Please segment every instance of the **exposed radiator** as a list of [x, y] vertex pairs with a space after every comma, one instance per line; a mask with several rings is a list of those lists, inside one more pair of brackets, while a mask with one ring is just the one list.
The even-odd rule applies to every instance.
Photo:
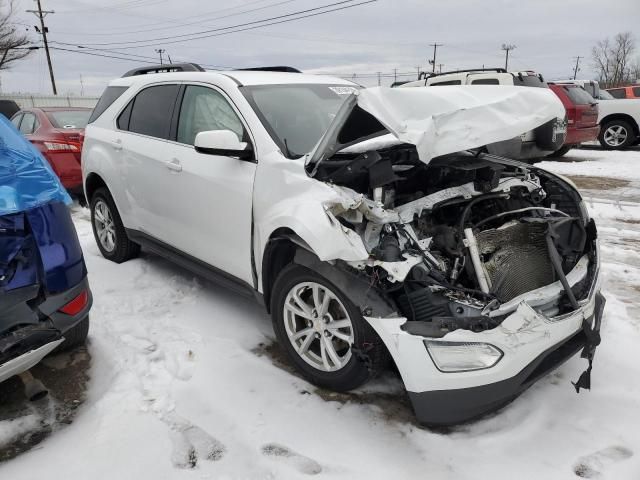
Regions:
[[501, 301], [507, 301], [519, 295], [554, 282], [555, 278], [553, 267], [549, 258], [545, 241], [546, 223], [515, 223], [502, 228], [486, 230], [477, 234], [476, 238], [485, 269], [491, 284], [490, 291], [496, 295]]

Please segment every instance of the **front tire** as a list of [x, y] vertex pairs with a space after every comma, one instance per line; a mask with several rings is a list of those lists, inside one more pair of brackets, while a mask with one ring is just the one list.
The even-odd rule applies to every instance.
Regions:
[[126, 231], [112, 197], [109, 191], [105, 188], [99, 188], [94, 194], [91, 199], [90, 209], [91, 211], [91, 220], [94, 236], [99, 249], [103, 257], [116, 263], [122, 263], [137, 256], [140, 251], [140, 245], [133, 242], [128, 238]]
[[306, 379], [317, 386], [337, 391], [346, 391], [356, 388], [371, 379], [383, 368], [387, 358], [386, 348], [376, 333], [362, 316], [358, 309], [337, 287], [320, 275], [302, 266], [293, 264], [286, 267], [280, 274], [274, 285], [271, 306], [273, 325], [277, 338], [295, 367]]
[[609, 150], [617, 150], [626, 148], [632, 146], [636, 141], [636, 136], [632, 126], [626, 120], [613, 120], [606, 122], [602, 127], [598, 138], [602, 147]]

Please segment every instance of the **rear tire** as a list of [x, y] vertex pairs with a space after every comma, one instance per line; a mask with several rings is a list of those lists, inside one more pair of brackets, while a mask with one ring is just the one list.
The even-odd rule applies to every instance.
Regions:
[[309, 381], [317, 386], [337, 391], [347, 391], [364, 384], [384, 368], [388, 358], [386, 348], [380, 338], [362, 316], [357, 307], [331, 282], [311, 270], [292, 263], [280, 273], [274, 285], [271, 306], [273, 325], [278, 341], [297, 370]]
[[564, 156], [567, 153], [572, 149], [576, 147], [573, 145], [566, 145], [564, 146], [558, 150], [548, 155], [548, 157], [552, 158], [556, 158]]
[[611, 120], [602, 125], [598, 138], [601, 145], [604, 149], [611, 150], [618, 150], [627, 148], [633, 145], [637, 139], [633, 128], [631, 124], [624, 120]]
[[99, 188], [92, 197], [90, 206], [91, 214], [91, 221], [95, 240], [103, 257], [116, 263], [122, 263], [139, 255], [140, 251], [140, 246], [128, 238], [127, 234], [110, 192], [105, 188]]

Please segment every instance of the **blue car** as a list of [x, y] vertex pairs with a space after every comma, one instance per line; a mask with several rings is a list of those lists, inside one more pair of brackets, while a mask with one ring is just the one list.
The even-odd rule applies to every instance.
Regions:
[[0, 116], [0, 382], [30, 369], [52, 351], [64, 349], [83, 343], [87, 336], [89, 327], [89, 313], [92, 301], [84, 258], [68, 208], [71, 200], [47, 162], [33, 146], [4, 117]]

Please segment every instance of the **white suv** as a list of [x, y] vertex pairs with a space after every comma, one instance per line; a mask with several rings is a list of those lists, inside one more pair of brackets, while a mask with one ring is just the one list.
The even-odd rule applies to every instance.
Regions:
[[[420, 421], [432, 424], [449, 424], [467, 420], [501, 406], [580, 349], [589, 361], [593, 358], [604, 301], [598, 290], [598, 258], [595, 228], [577, 192], [566, 179], [512, 160], [479, 153], [484, 145], [512, 137], [555, 118], [560, 110], [550, 90], [501, 87], [418, 89], [363, 88], [338, 78], [268, 71], [204, 72], [185, 64], [168, 73], [149, 73], [154, 69], [140, 69], [110, 83], [87, 126], [83, 152], [83, 177], [97, 243], [104, 257], [119, 263], [133, 258], [143, 246], [202, 275], [260, 300], [271, 314], [276, 336], [296, 368], [314, 384], [341, 391], [357, 388], [380, 371], [391, 357], [399, 370]], [[586, 372], [576, 385], [589, 388]]]

